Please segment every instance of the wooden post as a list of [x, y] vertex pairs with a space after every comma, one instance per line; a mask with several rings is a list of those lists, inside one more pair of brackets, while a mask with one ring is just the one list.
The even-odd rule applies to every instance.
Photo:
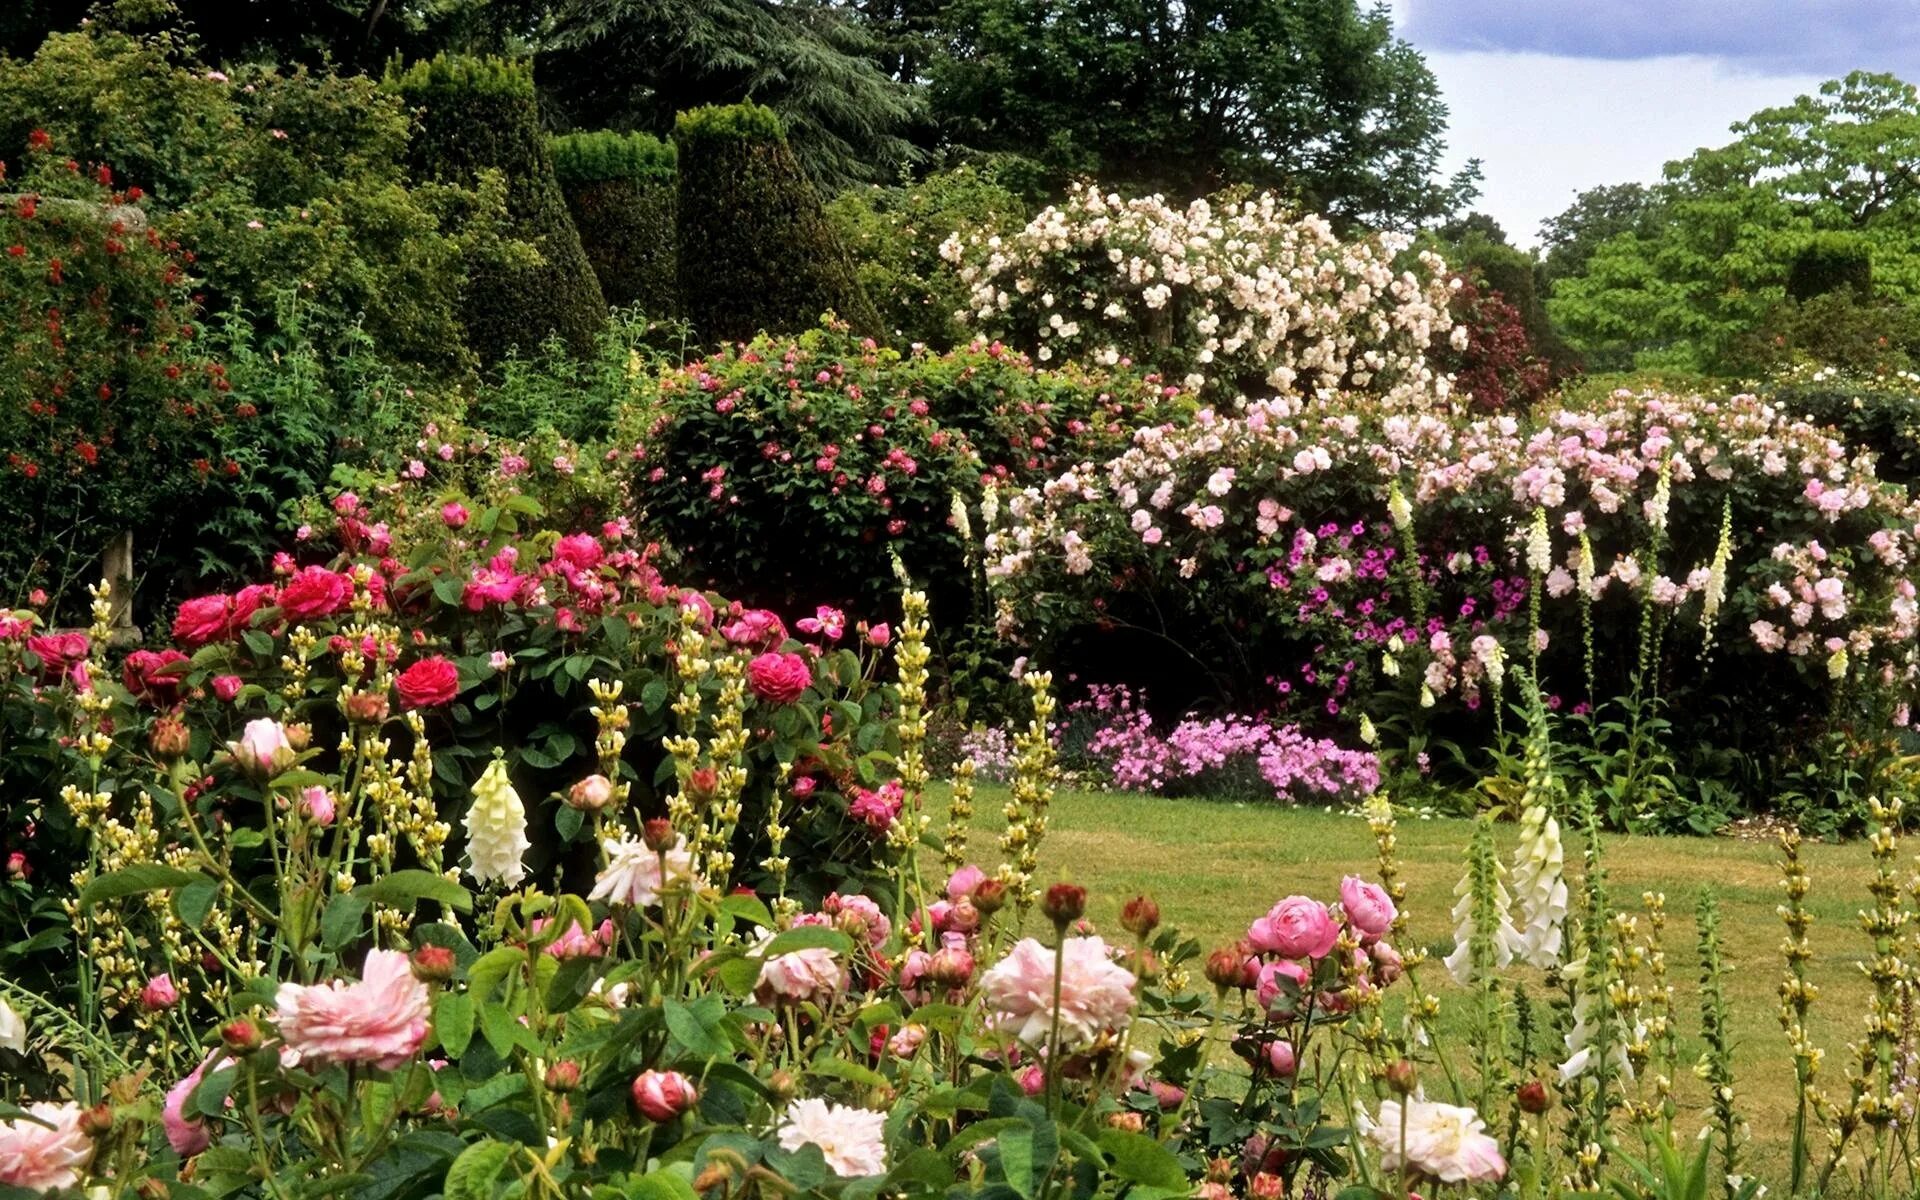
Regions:
[[133, 568], [133, 547], [131, 531], [123, 531], [109, 540], [102, 553], [103, 580], [111, 586], [110, 640], [116, 645], [137, 641], [139, 636], [132, 614]]

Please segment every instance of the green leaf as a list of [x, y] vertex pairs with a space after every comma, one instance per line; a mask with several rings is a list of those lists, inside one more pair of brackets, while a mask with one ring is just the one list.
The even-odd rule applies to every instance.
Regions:
[[474, 1029], [474, 1012], [472, 998], [466, 993], [443, 991], [435, 1003], [433, 1025], [443, 1049], [456, 1056], [464, 1052], [471, 1040]]
[[77, 902], [82, 910], [102, 901], [118, 899], [154, 891], [181, 887], [203, 877], [197, 873], [159, 864], [141, 864], [116, 871], [91, 881], [81, 892]]
[[468, 970], [470, 993], [476, 1002], [484, 1002], [513, 969], [525, 961], [525, 952], [517, 947], [501, 946], [489, 951], [474, 962]]
[[199, 876], [181, 887], [174, 895], [174, 910], [182, 922], [190, 928], [196, 928], [204, 923], [219, 893], [220, 885], [218, 881], [206, 876]]
[[697, 1200], [696, 1194], [688, 1181], [670, 1169], [663, 1169], [635, 1178], [627, 1185], [625, 1193], [629, 1200]]
[[321, 916], [320, 929], [323, 948], [338, 950], [356, 939], [361, 932], [363, 920], [370, 906], [369, 898], [356, 892], [334, 896], [328, 903]]
[[1033, 1129], [1022, 1122], [1002, 1132], [996, 1142], [1001, 1171], [1006, 1183], [1022, 1197], [1033, 1197], [1036, 1170], [1035, 1138]]
[[708, 995], [688, 1004], [669, 999], [663, 1003], [664, 1020], [670, 1033], [690, 1055], [701, 1058], [723, 1058], [732, 1056], [733, 1047], [722, 1024], [725, 1017], [724, 1007], [718, 997]]
[[1182, 1190], [1187, 1186], [1186, 1174], [1176, 1156], [1158, 1141], [1143, 1134], [1108, 1127], [1098, 1136], [1097, 1143], [1110, 1158], [1112, 1171], [1123, 1179], [1153, 1187]]
[[755, 957], [762, 961], [803, 949], [826, 948], [841, 956], [849, 955], [853, 946], [850, 939], [838, 930], [824, 926], [802, 926], [779, 933], [766, 947], [756, 953]]
[[504, 1142], [484, 1141], [468, 1147], [449, 1167], [443, 1189], [444, 1200], [492, 1200], [495, 1185], [516, 1148]]
[[404, 869], [392, 872], [380, 879], [356, 888], [353, 894], [366, 896], [370, 900], [393, 908], [405, 908], [422, 899], [428, 899], [463, 912], [472, 910], [472, 895], [462, 886], [434, 873], [418, 869]]

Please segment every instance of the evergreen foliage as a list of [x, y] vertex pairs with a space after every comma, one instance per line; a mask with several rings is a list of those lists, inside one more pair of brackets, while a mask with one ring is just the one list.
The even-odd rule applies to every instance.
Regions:
[[599, 131], [561, 136], [552, 142], [555, 169], [586, 254], [608, 303], [617, 307], [638, 306], [643, 313], [658, 317], [676, 313], [676, 194], [678, 185], [673, 145], [646, 134]]
[[849, 257], [787, 142], [780, 118], [770, 108], [752, 104], [697, 109], [681, 115], [676, 126], [679, 171], [678, 214], [679, 287], [682, 310], [699, 336], [709, 342], [747, 340], [758, 331], [791, 332], [811, 328], [829, 309], [861, 333], [877, 333], [882, 323], [859, 287]]
[[419, 130], [413, 145], [414, 168], [419, 177], [476, 184], [484, 174], [497, 172], [505, 181], [509, 236], [534, 247], [537, 262], [517, 255], [473, 267], [464, 306], [468, 343], [483, 363], [496, 363], [515, 347], [530, 349], [557, 334], [578, 353], [588, 350], [605, 317], [606, 303], [559, 189], [546, 141], [539, 130], [532, 73], [527, 64], [506, 59], [442, 56], [389, 72], [388, 84], [420, 110]]

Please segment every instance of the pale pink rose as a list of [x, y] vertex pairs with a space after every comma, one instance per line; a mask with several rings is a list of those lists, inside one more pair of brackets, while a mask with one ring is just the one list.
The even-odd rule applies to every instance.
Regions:
[[946, 884], [946, 894], [949, 900], [956, 903], [963, 898], [970, 896], [973, 891], [987, 876], [977, 865], [967, 864], [953, 872]]
[[864, 936], [875, 948], [884, 945], [891, 931], [891, 922], [875, 901], [864, 895], [842, 895], [835, 893], [829, 895], [822, 904], [823, 911], [834, 918], [833, 925], [852, 936]]
[[[823, 947], [810, 947], [769, 958], [763, 962], [756, 985], [756, 995], [762, 1003], [816, 1001], [823, 1000], [841, 991], [846, 986], [846, 973], [831, 950]], [[774, 936], [769, 933], [762, 943], [770, 942]]]
[[239, 741], [228, 743], [228, 748], [236, 762], [245, 769], [263, 775], [272, 775], [292, 765], [295, 755], [285, 729], [279, 722], [264, 717], [248, 722]]
[[899, 1058], [911, 1058], [923, 1043], [927, 1034], [926, 1027], [916, 1023], [910, 1023], [905, 1025], [889, 1039], [887, 1044], [890, 1052]]
[[691, 891], [693, 879], [692, 857], [683, 836], [677, 837], [674, 846], [663, 853], [650, 849], [641, 838], [623, 837], [602, 839], [609, 865], [599, 874], [588, 898], [643, 908], [660, 904], [663, 892]]
[[287, 1047], [302, 1060], [371, 1064], [394, 1070], [416, 1054], [427, 1033], [430, 998], [427, 986], [413, 976], [406, 953], [378, 949], [368, 952], [360, 983], [333, 982], [308, 986], [283, 982], [276, 995], [276, 1022]]
[[1486, 1182], [1501, 1179], [1508, 1168], [1495, 1140], [1484, 1132], [1485, 1124], [1474, 1109], [1408, 1097], [1403, 1118], [1402, 1101], [1388, 1100], [1381, 1104], [1378, 1120], [1366, 1124], [1365, 1133], [1379, 1149], [1382, 1168], [1389, 1173], [1399, 1172], [1405, 1166], [1426, 1177], [1443, 1182]]
[[331, 792], [323, 786], [315, 785], [302, 790], [300, 808], [317, 825], [324, 827], [332, 824], [336, 816], [336, 802]]
[[[1062, 943], [1058, 1018], [1063, 1046], [1087, 1045], [1105, 1031], [1125, 1026], [1135, 1002], [1135, 976], [1114, 962], [1113, 951], [1100, 937], [1069, 937]], [[981, 977], [980, 985], [993, 1026], [1035, 1047], [1047, 1045], [1054, 1022], [1055, 950], [1027, 937]]]
[[175, 1152], [184, 1158], [199, 1153], [211, 1144], [211, 1136], [201, 1116], [187, 1117], [184, 1110], [188, 1100], [208, 1072], [217, 1070], [227, 1061], [225, 1055], [217, 1050], [212, 1052], [189, 1074], [167, 1091], [163, 1102], [162, 1125], [168, 1142]]
[[886, 1112], [836, 1105], [820, 1099], [800, 1099], [790, 1104], [783, 1114], [776, 1132], [781, 1147], [790, 1152], [810, 1144], [819, 1148], [829, 1168], [842, 1178], [867, 1177], [883, 1174], [887, 1171], [885, 1138]]
[[1324, 904], [1305, 896], [1294, 895], [1280, 901], [1263, 917], [1253, 922], [1249, 930], [1249, 939], [1256, 950], [1292, 958], [1308, 957], [1318, 959], [1330, 952], [1338, 936], [1338, 928]]
[[22, 1117], [0, 1123], [0, 1184], [36, 1192], [48, 1192], [77, 1186], [93, 1152], [93, 1142], [80, 1127], [82, 1111], [78, 1104], [41, 1102], [24, 1106], [34, 1120]]
[[1397, 908], [1383, 888], [1356, 876], [1345, 876], [1340, 886], [1341, 904], [1348, 920], [1357, 930], [1371, 938], [1377, 938], [1389, 930], [1397, 916]]

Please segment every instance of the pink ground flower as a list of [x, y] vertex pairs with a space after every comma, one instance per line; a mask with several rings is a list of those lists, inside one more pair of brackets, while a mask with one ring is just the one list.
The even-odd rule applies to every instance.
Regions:
[[[1087, 1045], [1103, 1031], [1126, 1025], [1135, 1001], [1135, 976], [1114, 962], [1112, 949], [1099, 937], [1073, 937], [1063, 942], [1059, 994], [1059, 1022], [1063, 1046]], [[993, 1025], [1033, 1047], [1047, 1045], [1054, 1017], [1055, 950], [1029, 937], [981, 977], [981, 988]]]
[[428, 1030], [429, 993], [425, 985], [412, 976], [407, 956], [399, 951], [370, 950], [359, 983], [332, 982], [308, 986], [283, 982], [276, 995], [277, 1024], [289, 1050], [301, 1060], [349, 1063], [368, 1062], [389, 1070], [399, 1067], [417, 1052]]

